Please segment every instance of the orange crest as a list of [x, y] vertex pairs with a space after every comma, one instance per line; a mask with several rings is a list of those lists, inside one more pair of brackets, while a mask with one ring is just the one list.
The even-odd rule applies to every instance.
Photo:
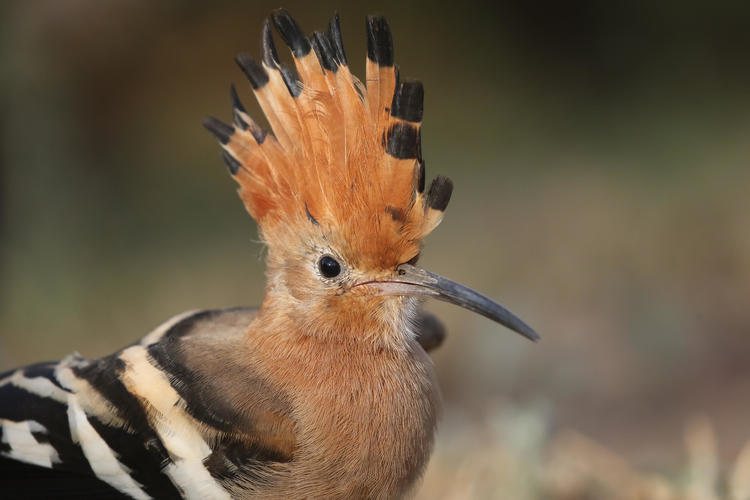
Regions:
[[274, 229], [279, 225], [311, 224], [347, 247], [343, 251], [356, 261], [372, 265], [393, 266], [411, 259], [418, 253], [421, 239], [438, 225], [451, 195], [452, 183], [447, 177], [436, 177], [425, 194], [425, 168], [421, 153], [420, 136], [423, 106], [423, 87], [416, 79], [399, 81], [398, 68], [394, 65], [391, 33], [385, 18], [372, 16], [367, 18], [368, 46], [365, 87], [349, 70], [343, 46], [338, 16], [333, 17], [327, 33], [315, 31], [308, 39], [285, 10], [279, 8], [271, 17], [280, 34], [293, 53], [295, 68], [279, 63], [268, 19], [263, 28], [263, 62], [259, 63], [246, 54], [237, 55], [236, 61], [248, 78], [273, 132], [268, 134], [249, 117], [232, 87], [231, 92], [234, 105], [234, 126], [209, 117], [203, 124], [220, 139], [228, 168], [240, 186], [239, 193], [248, 211], [257, 221], [269, 244], [273, 244]]

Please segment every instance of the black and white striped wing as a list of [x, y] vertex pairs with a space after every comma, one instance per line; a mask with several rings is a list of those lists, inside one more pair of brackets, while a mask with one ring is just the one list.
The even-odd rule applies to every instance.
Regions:
[[[230, 498], [230, 490], [255, 488], [258, 478], [271, 475], [291, 459], [294, 440], [291, 421], [284, 414], [285, 407], [267, 387], [255, 380], [231, 353], [255, 313], [250, 308], [190, 313], [171, 319], [138, 343], [110, 356], [92, 361], [73, 355], [57, 363], [41, 363], [0, 375], [0, 498], [101, 497], [160, 498]], [[246, 391], [241, 404], [253, 403], [253, 410], [242, 409], [232, 396], [240, 386]]]
[[[76, 366], [85, 363], [79, 358], [71, 357], [59, 363], [44, 363], [16, 370], [0, 377], [0, 478], [4, 498], [38, 498], [54, 496], [88, 496], [145, 498], [154, 497], [175, 498], [180, 496], [168, 478], [149, 477], [149, 489], [144, 487], [146, 463], [154, 464], [157, 473], [165, 456], [146, 451], [138, 453], [139, 461], [129, 460], [133, 453], [125, 453], [124, 448], [137, 449], [141, 443], [134, 433], [136, 425], [126, 425], [118, 415], [109, 408], [110, 404], [90, 385], [88, 397], [65, 387], [59, 379], [71, 379]], [[106, 369], [107, 361], [101, 361], [102, 370]], [[101, 405], [93, 412], [92, 404]]]

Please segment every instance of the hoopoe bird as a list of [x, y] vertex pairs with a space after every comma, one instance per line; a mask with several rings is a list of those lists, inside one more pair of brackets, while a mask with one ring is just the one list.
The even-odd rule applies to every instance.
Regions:
[[[348, 68], [338, 16], [332, 18], [328, 31], [305, 36], [290, 14], [279, 8], [263, 26], [261, 63], [244, 53], [236, 56], [271, 127], [269, 134], [249, 117], [232, 85], [233, 126], [210, 117], [203, 123], [220, 141], [224, 157], [246, 209], [257, 222], [268, 250], [266, 292], [260, 307], [190, 312], [175, 316], [132, 345], [104, 358], [90, 360], [74, 354], [58, 362], [41, 363], [0, 374], [0, 497], [44, 497], [217, 498], [398, 498], [412, 493], [431, 452], [441, 397], [427, 351], [442, 339], [442, 324], [419, 308], [423, 297], [433, 297], [465, 307], [534, 340], [539, 337], [530, 327], [500, 305], [473, 290], [416, 266], [423, 238], [440, 223], [452, 192], [451, 180], [439, 176], [426, 188], [420, 138], [424, 92], [420, 81], [398, 78], [389, 26], [382, 17], [367, 17], [366, 86], [354, 77]], [[271, 21], [293, 54], [294, 67], [280, 62], [271, 31]]]

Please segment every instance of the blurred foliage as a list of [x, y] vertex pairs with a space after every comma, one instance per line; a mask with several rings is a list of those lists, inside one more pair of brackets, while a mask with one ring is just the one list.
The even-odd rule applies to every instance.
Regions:
[[540, 498], [562, 500], [600, 499], [633, 500], [743, 500], [750, 497], [750, 442], [746, 443], [736, 461], [723, 473], [718, 459], [715, 432], [710, 422], [703, 417], [693, 417], [685, 427], [684, 436], [685, 451], [681, 466], [672, 474], [645, 472], [633, 467], [627, 460], [576, 431], [563, 430], [551, 435], [547, 423], [537, 408], [523, 411], [498, 408], [492, 421], [482, 428], [469, 430], [463, 425], [453, 430], [446, 446], [439, 446], [418, 498], [464, 499], [469, 498], [511, 498], [517, 500]]
[[[612, 484], [630, 484], [647, 499], [688, 495], [694, 468], [709, 467], [715, 492], [729, 493], [736, 459], [747, 462], [749, 399], [750, 251], [749, 192], [750, 74], [746, 52], [750, 44], [750, 4], [742, 2], [515, 1], [467, 4], [424, 2], [285, 3], [306, 30], [323, 27], [334, 10], [340, 9], [348, 55], [356, 74], [364, 74], [364, 15], [383, 12], [391, 24], [402, 74], [421, 78], [427, 91], [423, 144], [429, 175], [449, 174], [458, 186], [443, 225], [428, 241], [421, 263], [498, 298], [543, 333], [542, 343], [531, 346], [483, 319], [444, 304], [429, 304], [448, 324], [450, 338], [434, 356], [445, 397], [445, 417], [423, 489], [424, 498], [494, 497], [501, 491], [518, 491], [516, 498], [621, 498]], [[231, 57], [243, 50], [258, 55], [262, 19], [278, 4], [266, 2], [36, 0], [4, 2], [0, 12], [0, 370], [42, 359], [57, 359], [75, 349], [88, 356], [100, 356], [135, 340], [161, 321], [182, 310], [259, 303], [263, 288], [263, 261], [254, 223], [246, 215], [223, 168], [215, 142], [199, 125], [206, 114], [229, 117], [228, 83], [239, 83], [251, 114], [263, 119]], [[706, 415], [718, 431], [690, 431], [717, 442], [705, 467], [683, 456], [683, 426], [695, 414]], [[687, 445], [690, 458], [703, 445]]]

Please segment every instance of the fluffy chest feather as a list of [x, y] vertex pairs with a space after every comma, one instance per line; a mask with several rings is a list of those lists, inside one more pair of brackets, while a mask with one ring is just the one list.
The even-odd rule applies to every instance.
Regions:
[[292, 396], [293, 414], [297, 431], [297, 446], [292, 463], [291, 488], [327, 496], [350, 497], [393, 497], [407, 492], [420, 477], [431, 451], [440, 398], [431, 361], [416, 342], [403, 352], [383, 351], [362, 351], [351, 345], [321, 345], [312, 343], [285, 350], [282, 357], [266, 360], [265, 370], [284, 392]]

